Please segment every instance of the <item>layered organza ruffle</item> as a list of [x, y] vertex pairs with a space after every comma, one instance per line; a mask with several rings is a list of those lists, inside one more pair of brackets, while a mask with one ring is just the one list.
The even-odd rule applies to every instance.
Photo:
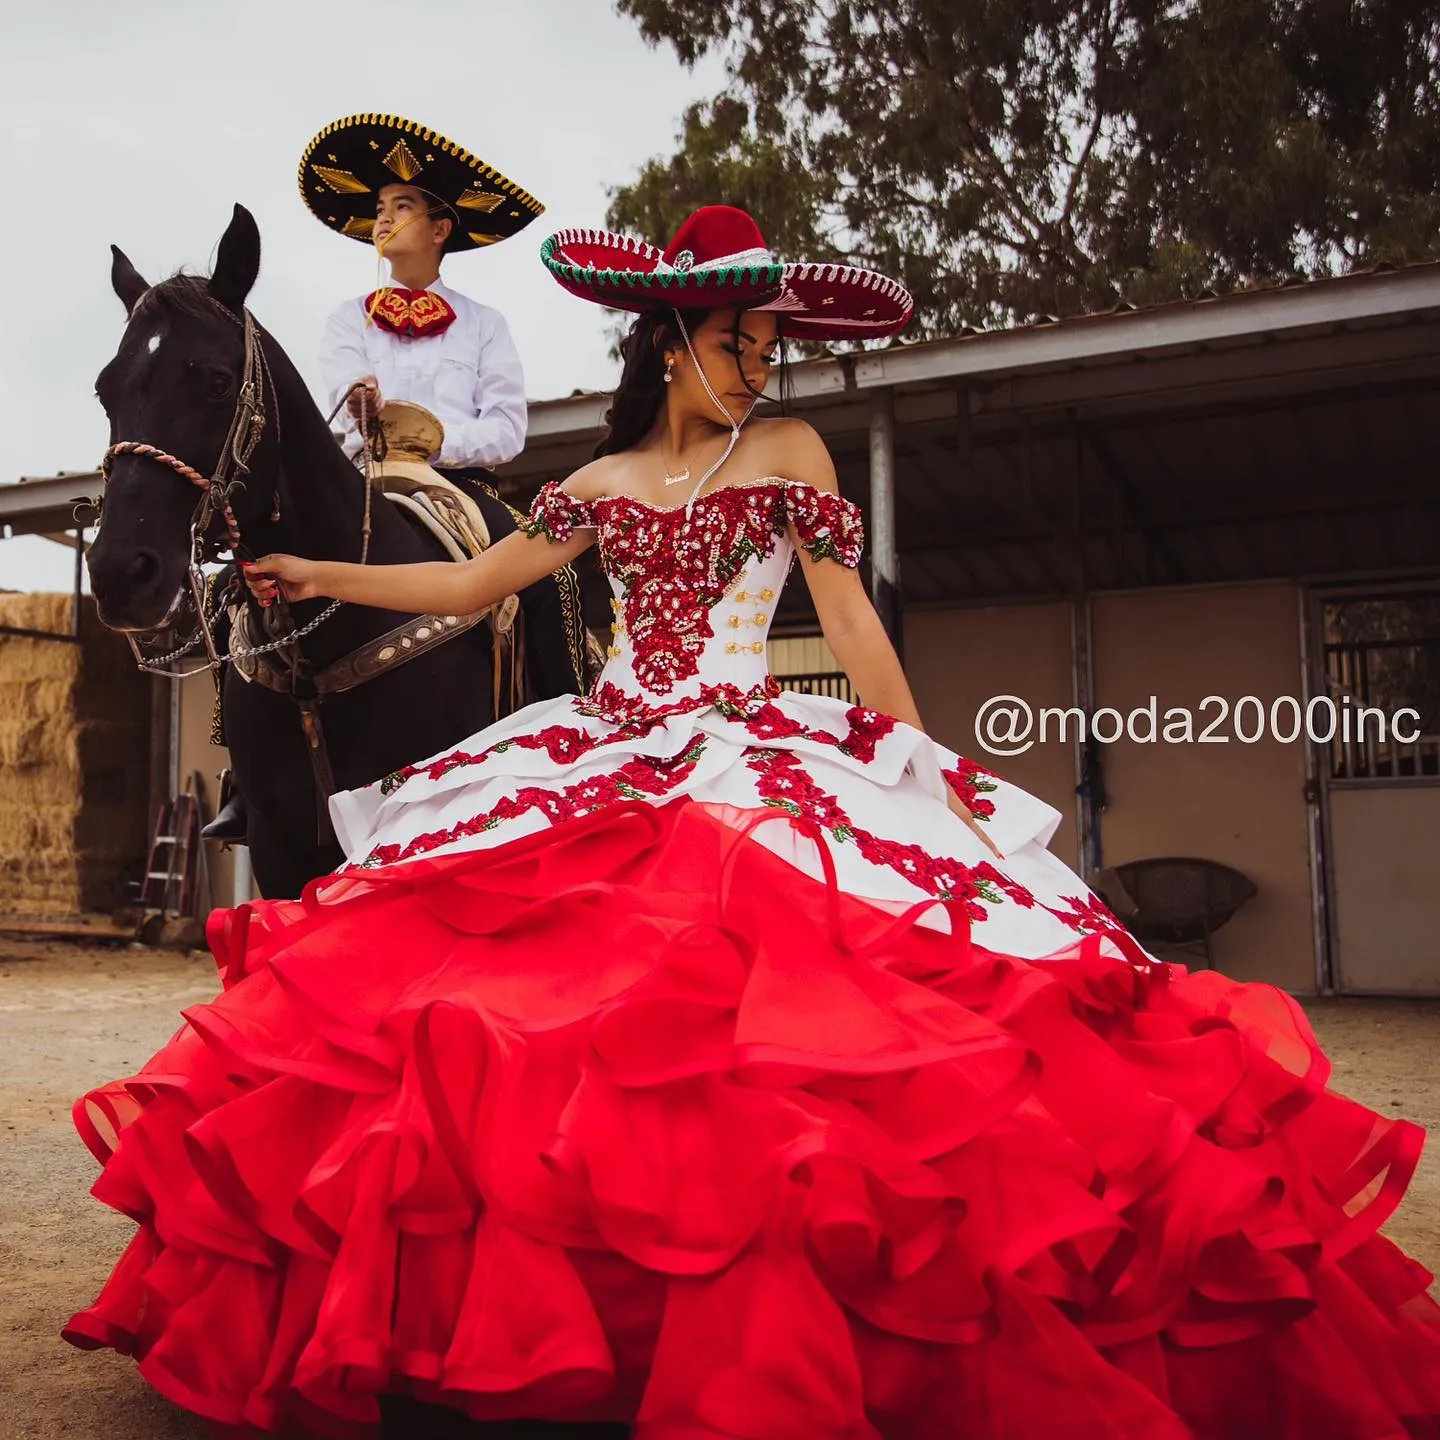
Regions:
[[[67, 1338], [136, 1355], [147, 1380], [175, 1402], [240, 1432], [373, 1435], [379, 1392], [406, 1391], [476, 1416], [633, 1420], [639, 1440], [1182, 1440], [1384, 1440], [1440, 1434], [1440, 1341], [1426, 1273], [1377, 1234], [1412, 1174], [1422, 1133], [1327, 1091], [1328, 1067], [1298, 1007], [1276, 991], [1154, 964], [1119, 935], [1088, 934], [1041, 960], [1001, 952], [959, 898], [905, 908], [858, 899], [838, 885], [831, 839], [807, 820], [684, 797], [620, 802], [506, 843], [325, 878], [297, 902], [261, 903], [216, 916], [211, 938], [225, 986], [136, 1077], [98, 1088], [76, 1106], [80, 1131], [104, 1167], [94, 1193], [136, 1220], [140, 1230], [99, 1299], [69, 1322]], [[761, 840], [799, 830], [822, 873], [804, 874]]]

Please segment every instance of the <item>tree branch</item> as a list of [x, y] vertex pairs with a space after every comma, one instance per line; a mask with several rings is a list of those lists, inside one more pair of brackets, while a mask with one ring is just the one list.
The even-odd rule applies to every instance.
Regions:
[[1073, 239], [1074, 235], [1071, 219], [1080, 181], [1087, 166], [1107, 114], [1102, 95], [1108, 62], [1114, 46], [1113, 11], [1111, 0], [1101, 0], [1102, 16], [1095, 43], [1093, 96], [1095, 111], [1094, 120], [1079, 157], [1073, 166], [1058, 222], [1066, 235]]

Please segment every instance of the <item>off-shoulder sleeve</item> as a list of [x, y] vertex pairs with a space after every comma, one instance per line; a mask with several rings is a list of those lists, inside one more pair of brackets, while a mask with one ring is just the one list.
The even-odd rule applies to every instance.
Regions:
[[561, 482], [553, 481], [545, 485], [538, 494], [522, 528], [529, 537], [544, 535], [549, 541], [558, 543], [568, 541], [576, 529], [597, 528], [593, 505], [589, 502], [576, 498], [562, 489]]
[[860, 510], [854, 503], [832, 492], [819, 490], [810, 485], [796, 482], [786, 486], [786, 511], [803, 548], [814, 559], [833, 559], [849, 568], [859, 568], [864, 543], [864, 531]]

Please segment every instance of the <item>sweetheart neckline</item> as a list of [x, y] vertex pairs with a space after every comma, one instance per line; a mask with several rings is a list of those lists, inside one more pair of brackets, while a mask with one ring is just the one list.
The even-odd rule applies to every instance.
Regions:
[[[770, 475], [750, 481], [728, 484], [710, 491], [696, 498], [693, 505], [698, 505], [732, 491], [776, 487], [799, 486], [810, 490], [818, 495], [835, 494], [836, 499], [844, 498], [834, 492], [822, 491], [807, 482], [794, 480], [778, 475]], [[665, 506], [635, 496], [623, 495], [605, 495], [580, 503], [595, 506], [607, 503], [628, 503], [661, 515], [684, 513], [689, 507], [685, 505]]]

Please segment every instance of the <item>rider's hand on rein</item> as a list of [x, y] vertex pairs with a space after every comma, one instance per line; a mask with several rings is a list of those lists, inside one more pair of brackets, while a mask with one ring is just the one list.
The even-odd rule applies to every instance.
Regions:
[[377, 415], [382, 403], [377, 377], [368, 375], [361, 379], [348, 395], [346, 405], [351, 415], [359, 422], [364, 423], [367, 417]]

